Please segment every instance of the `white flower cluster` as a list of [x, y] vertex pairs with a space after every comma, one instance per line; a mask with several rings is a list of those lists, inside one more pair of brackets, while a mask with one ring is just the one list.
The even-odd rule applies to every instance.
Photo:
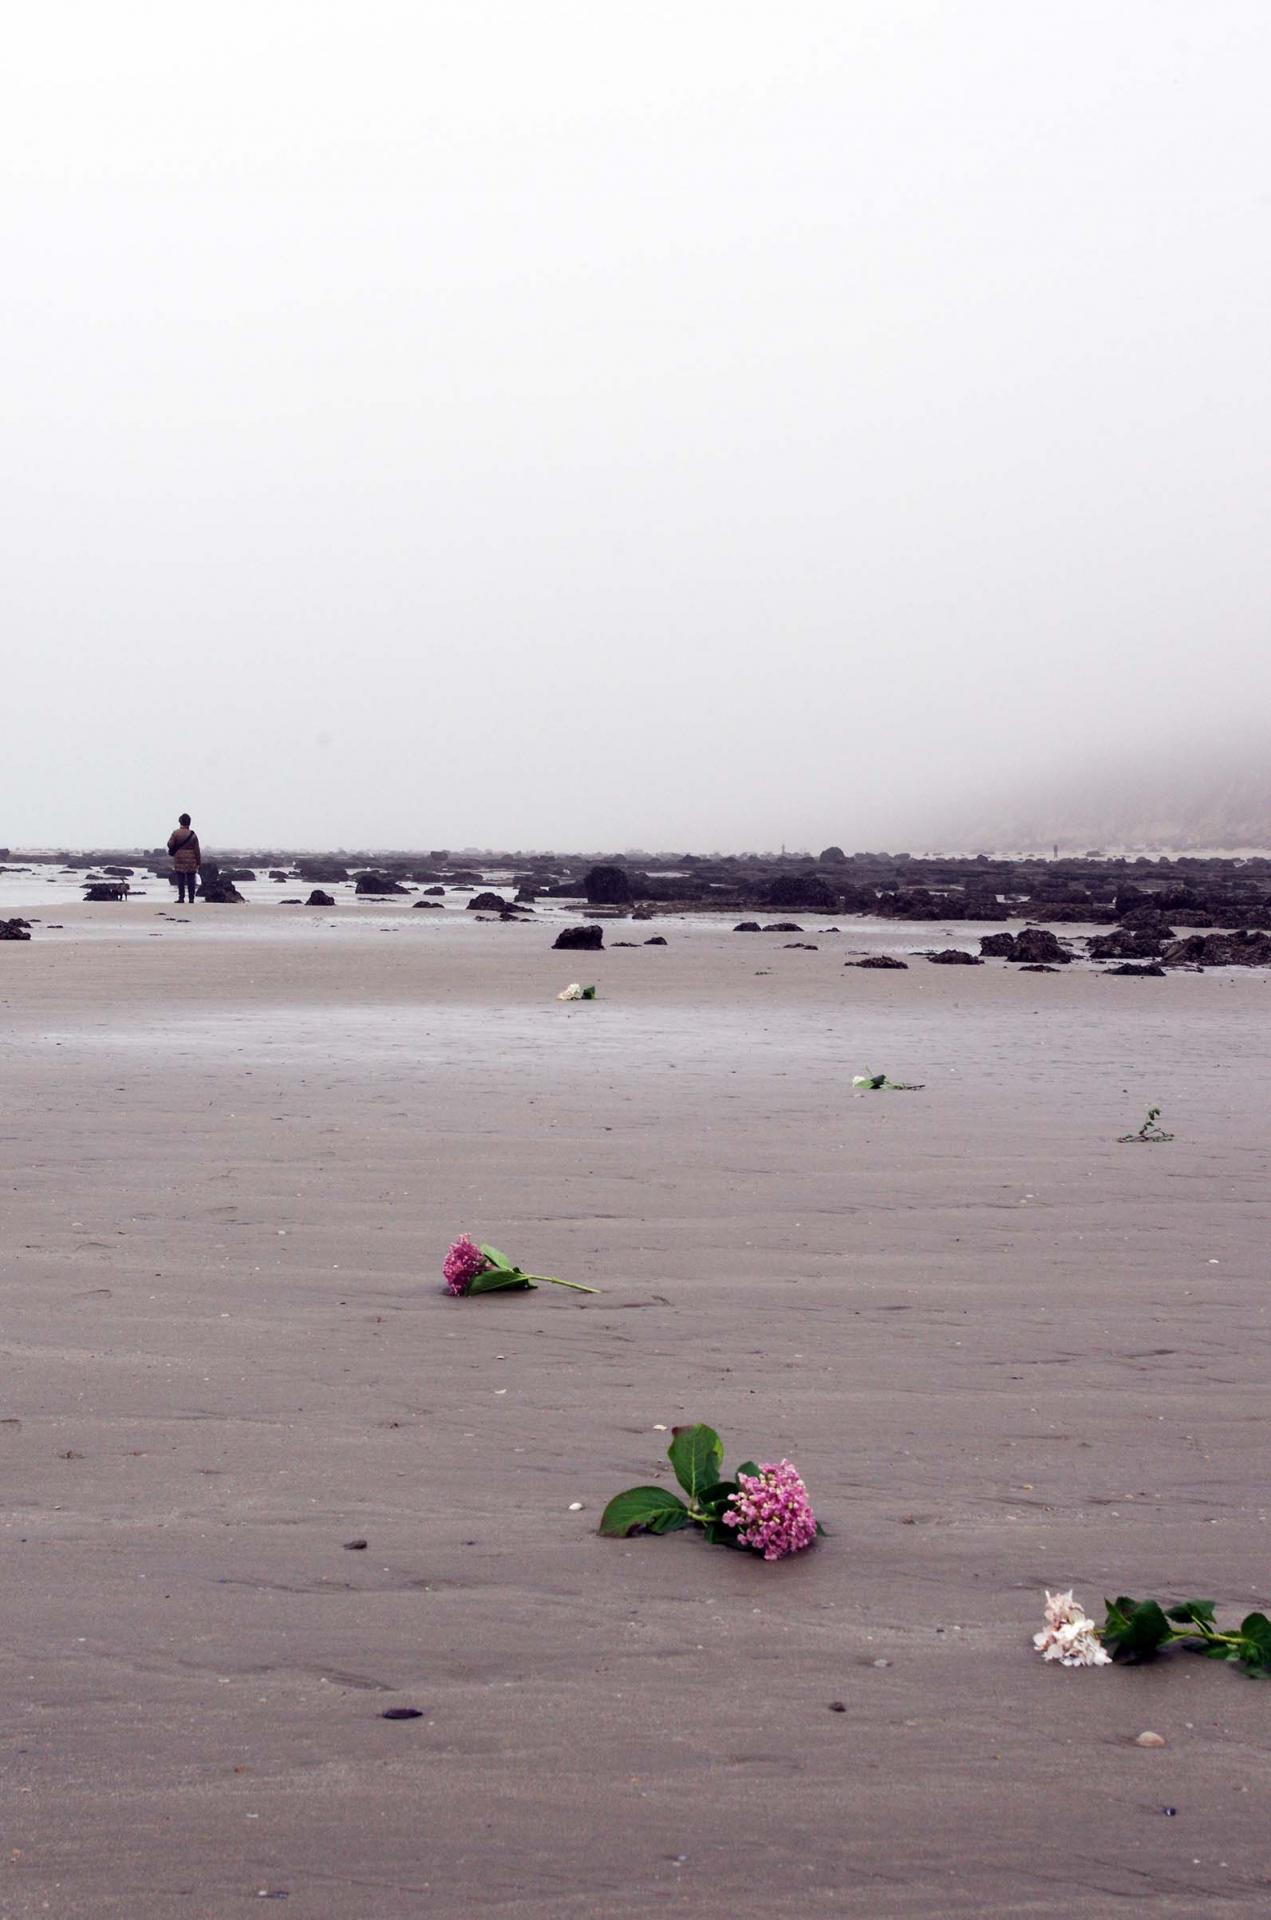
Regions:
[[579, 983], [572, 983], [556, 997], [561, 1001], [581, 1001], [584, 997], [583, 986]]
[[1034, 1636], [1034, 1646], [1046, 1661], [1056, 1661], [1067, 1667], [1103, 1666], [1111, 1664], [1111, 1657], [1101, 1643], [1095, 1625], [1070, 1590], [1065, 1593], [1053, 1594], [1047, 1591], [1045, 1613], [1046, 1627]]

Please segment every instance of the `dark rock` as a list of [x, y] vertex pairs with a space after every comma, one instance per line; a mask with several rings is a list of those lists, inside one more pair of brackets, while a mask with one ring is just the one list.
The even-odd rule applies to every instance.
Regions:
[[617, 865], [595, 865], [586, 874], [583, 881], [583, 891], [589, 904], [596, 905], [626, 905], [633, 901], [635, 894], [630, 877], [625, 868]]
[[411, 903], [414, 909], [419, 909], [439, 911], [445, 911], [440, 901], [420, 898]]
[[1003, 933], [980, 937], [981, 956], [1005, 958], [1009, 961], [1053, 966], [1068, 964], [1072, 958], [1053, 932], [1045, 928], [1027, 927], [1017, 935]]
[[26, 920], [16, 917], [0, 921], [0, 941], [23, 941], [30, 940], [31, 936], [29, 924]]
[[466, 904], [468, 910], [505, 913], [509, 906], [509, 902], [501, 896], [489, 891], [484, 891], [474, 895]]
[[756, 932], [761, 930], [758, 921], [745, 921], [736, 925], [733, 930], [736, 932]]
[[622, 948], [633, 949], [637, 947], [639, 943], [631, 941], [618, 941], [614, 943], [615, 949]]
[[831, 864], [846, 864], [846, 856], [842, 848], [836, 845], [831, 845], [820, 852], [818, 864], [822, 865]]
[[1119, 965], [1104, 969], [1105, 974], [1128, 977], [1165, 977], [1165, 969], [1157, 963], [1138, 964], [1126, 962]]
[[1020, 971], [1026, 971], [1032, 973], [1044, 973], [1051, 974], [1059, 972], [1059, 968], [1041, 963], [1029, 963], [1021, 966]]
[[426, 895], [435, 896], [444, 895], [446, 890], [444, 886], [440, 884], [425, 886], [423, 890]]
[[933, 964], [978, 966], [984, 964], [982, 959], [961, 949], [948, 948], [944, 950], [931, 952], [925, 956]]
[[328, 884], [345, 882], [349, 877], [347, 866], [334, 861], [317, 858], [297, 861], [296, 878], [310, 884]]
[[861, 959], [847, 961], [843, 964], [869, 970], [908, 970], [908, 963], [900, 958], [887, 954], [880, 953], [867, 956]]
[[291, 877], [286, 873], [280, 870], [273, 869], [269, 871], [269, 877], [271, 881], [284, 883]]
[[[1162, 949], [1162, 936], [1153, 931], [1120, 927], [1105, 935], [1091, 936], [1088, 942], [1089, 958], [1096, 960], [1130, 960], [1159, 959]], [[1174, 938], [1173, 929], [1166, 929], [1170, 939]]]
[[667, 947], [668, 943], [665, 937], [661, 936], [653, 936], [643, 942], [645, 946]]
[[104, 865], [102, 871], [106, 874], [118, 878], [132, 878], [136, 869], [131, 867], [118, 865]]
[[1166, 944], [1160, 957], [1166, 966], [1194, 964], [1205, 966], [1271, 966], [1271, 933], [1244, 929], [1232, 932], [1205, 935], [1193, 934]]
[[1014, 959], [1020, 962], [1054, 965], [1070, 964], [1071, 956], [1061, 944], [1056, 935], [1048, 929], [1030, 926], [1021, 931], [1016, 938]]
[[763, 903], [769, 907], [829, 913], [838, 912], [840, 903], [839, 895], [818, 875], [809, 873], [805, 875], [784, 875], [768, 883], [762, 892]]
[[305, 904], [311, 907], [331, 907], [335, 905], [334, 897], [320, 889], [314, 889], [310, 894]]
[[117, 902], [126, 900], [129, 890], [126, 882], [101, 882], [87, 884], [84, 896], [86, 902]]
[[636, 907], [632, 913], [631, 918], [637, 921], [648, 921], [654, 918], [652, 910], [646, 907]]
[[595, 951], [603, 948], [603, 928], [599, 925], [583, 925], [563, 928], [553, 943], [553, 950], [578, 950]]
[[355, 887], [356, 894], [360, 896], [371, 896], [404, 895], [410, 890], [395, 879], [381, 873], [365, 872], [357, 876]]
[[205, 868], [197, 896], [209, 904], [219, 904], [244, 903], [244, 898], [238, 891], [232, 881], [215, 874], [210, 876]]
[[800, 950], [815, 951], [819, 950], [815, 943], [801, 942], [786, 942], [784, 950]]
[[255, 882], [257, 877], [256, 872], [249, 868], [230, 868], [219, 869], [219, 877], [224, 881], [233, 883], [240, 882]]
[[799, 924], [785, 922], [787, 923], [770, 923], [761, 929], [765, 932], [800, 933], [804, 931]]

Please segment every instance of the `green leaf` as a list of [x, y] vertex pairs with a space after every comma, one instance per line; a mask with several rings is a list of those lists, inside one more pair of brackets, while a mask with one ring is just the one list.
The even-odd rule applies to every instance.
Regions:
[[499, 1290], [533, 1290], [534, 1282], [518, 1269], [510, 1267], [494, 1267], [474, 1276], [466, 1291], [469, 1295]]
[[1169, 1636], [1169, 1623], [1158, 1603], [1152, 1599], [1139, 1603], [1123, 1595], [1114, 1602], [1106, 1602], [1108, 1611], [1101, 1636], [1111, 1644], [1115, 1653], [1127, 1659], [1140, 1660], [1153, 1654]]
[[759, 1473], [759, 1469], [756, 1463], [752, 1461], [746, 1461], [741, 1464], [737, 1470], [738, 1477], [744, 1474], [753, 1477], [757, 1477]]
[[480, 1251], [495, 1265], [502, 1268], [515, 1270], [513, 1262], [505, 1255], [497, 1249], [484, 1243], [480, 1243]]
[[1215, 1602], [1201, 1600], [1190, 1600], [1165, 1610], [1167, 1619], [1181, 1625], [1196, 1623], [1213, 1628], [1216, 1610]]
[[680, 1529], [691, 1523], [688, 1510], [678, 1496], [664, 1488], [650, 1485], [632, 1488], [614, 1497], [606, 1507], [600, 1521], [599, 1533], [612, 1537], [626, 1537], [639, 1530], [660, 1534]]
[[597, 990], [595, 984], [584, 987], [581, 996], [583, 1000], [594, 1000], [597, 995]]
[[1257, 1674], [1271, 1674], [1271, 1620], [1262, 1612], [1253, 1612], [1246, 1616], [1240, 1626], [1241, 1641], [1238, 1657], [1241, 1663]]
[[673, 1428], [673, 1435], [668, 1454], [677, 1479], [691, 1499], [696, 1499], [704, 1489], [720, 1479], [723, 1460], [723, 1447], [718, 1435], [710, 1426], [699, 1424]]
[[737, 1530], [726, 1525], [719, 1519], [713, 1519], [707, 1523], [704, 1532], [704, 1538], [710, 1544], [719, 1544], [736, 1549], [742, 1547], [737, 1535]]
[[732, 1495], [738, 1491], [738, 1483], [734, 1480], [719, 1480], [704, 1490], [700, 1497], [699, 1504], [705, 1509], [717, 1508], [721, 1509], [727, 1505]]

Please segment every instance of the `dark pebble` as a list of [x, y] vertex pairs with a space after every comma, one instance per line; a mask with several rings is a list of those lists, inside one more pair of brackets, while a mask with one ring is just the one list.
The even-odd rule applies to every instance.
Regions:
[[363, 1538], [357, 1538], [344, 1543], [344, 1549], [350, 1551], [357, 1551], [366, 1550], [368, 1546], [368, 1541]]
[[841, 1701], [834, 1701], [829, 1704], [829, 1710], [838, 1713], [845, 1713], [847, 1709], [845, 1703]]
[[391, 1721], [402, 1721], [411, 1720], [423, 1717], [423, 1710], [412, 1707], [392, 1707], [383, 1711], [382, 1717]]

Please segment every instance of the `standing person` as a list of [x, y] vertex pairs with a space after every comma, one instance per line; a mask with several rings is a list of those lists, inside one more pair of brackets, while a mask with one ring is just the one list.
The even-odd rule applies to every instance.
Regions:
[[177, 827], [169, 837], [168, 850], [172, 858], [178, 885], [178, 904], [184, 904], [187, 898], [192, 905], [195, 899], [197, 879], [201, 866], [201, 852], [198, 837], [192, 828], [189, 813], [181, 813]]

